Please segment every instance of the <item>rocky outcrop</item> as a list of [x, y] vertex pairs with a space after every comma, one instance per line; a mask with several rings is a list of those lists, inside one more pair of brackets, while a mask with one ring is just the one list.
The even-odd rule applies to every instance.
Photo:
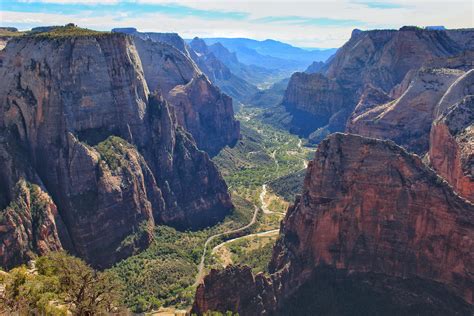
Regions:
[[[363, 113], [376, 107], [377, 106], [385, 104], [393, 100], [391, 96], [382, 90], [371, 85], [367, 85], [364, 89], [364, 91], [361, 96], [358, 103], [355, 108], [352, 114], [351, 119], [352, 120], [359, 115], [363, 114]], [[348, 124], [350, 124], [350, 120]]]
[[[14, 197], [11, 202], [2, 212], [0, 219], [0, 266], [8, 268], [23, 263], [31, 259], [37, 254], [42, 255], [48, 252], [62, 250], [62, 245], [58, 235], [58, 227], [56, 222], [61, 220], [58, 215], [56, 206], [47, 193], [44, 192], [39, 186], [28, 183], [21, 178], [12, 190], [14, 193]], [[63, 225], [60, 221], [58, 225]]]
[[15, 36], [21, 35], [17, 28], [11, 27], [0, 27], [0, 50], [3, 50], [10, 39]]
[[317, 73], [321, 72], [325, 64], [324, 62], [320, 61], [315, 61], [310, 65], [309, 65], [305, 71], [305, 73], [309, 73], [309, 74], [313, 73]]
[[176, 33], [168, 33], [146, 32], [140, 32], [135, 28], [114, 28], [111, 32], [118, 33], [122, 33], [132, 35], [135, 37], [138, 37], [146, 41], [150, 40], [154, 42], [159, 42], [167, 44], [174, 47], [186, 56], [192, 58], [192, 52], [186, 44], [184, 40]]
[[[474, 240], [474, 205], [455, 194], [450, 186], [425, 165], [418, 156], [412, 155], [393, 143], [349, 134], [333, 134], [319, 145], [314, 159], [309, 165], [302, 194], [289, 209], [281, 227], [281, 237], [274, 249], [268, 277], [250, 275], [245, 269], [228, 268], [220, 272], [212, 272], [198, 288], [193, 311], [219, 310], [230, 309], [243, 315], [307, 315], [320, 313], [341, 315], [366, 314], [470, 315], [472, 311], [474, 282], [472, 249]], [[246, 303], [247, 294], [255, 292], [256, 305], [239, 304], [239, 299]], [[230, 280], [239, 285], [234, 287]]]
[[[208, 80], [202, 80], [203, 75], [201, 70], [203, 59], [190, 49], [178, 35], [173, 33], [144, 33], [138, 32], [134, 29], [114, 29], [115, 32], [132, 34], [143, 68], [145, 78], [150, 91], [158, 90], [175, 107], [178, 114], [179, 123], [192, 134], [199, 148], [204, 150], [211, 155], [217, 154], [226, 144], [231, 146], [238, 140], [240, 132], [239, 125], [234, 116], [232, 104], [232, 99], [223, 93], [215, 86]], [[224, 69], [224, 73], [213, 72], [213, 78], [226, 78], [231, 76], [230, 71]], [[209, 68], [203, 68], [204, 73], [209, 76]], [[190, 92], [194, 95], [182, 95]], [[196, 82], [200, 82], [199, 87], [196, 87]], [[218, 117], [210, 117], [213, 115], [221, 115]], [[179, 97], [175, 98], [178, 90]], [[199, 93], [206, 93], [200, 96]]]
[[213, 269], [205, 278], [203, 283], [197, 289], [193, 306], [192, 313], [202, 315], [208, 311], [219, 311], [224, 312], [231, 311], [243, 315], [268, 315], [267, 308], [272, 308], [275, 303], [274, 297], [265, 295], [266, 288], [270, 288], [269, 280], [262, 274], [253, 275], [251, 269], [246, 266], [232, 266], [232, 265], [221, 271]]
[[[150, 243], [154, 223], [158, 222], [191, 229], [208, 226], [222, 219], [232, 207], [225, 183], [206, 153], [198, 150], [192, 137], [178, 125], [173, 108], [159, 95], [150, 96], [139, 56], [132, 39], [126, 35], [90, 32], [64, 32], [56, 29], [54, 36], [44, 33], [11, 40], [1, 54], [2, 65], [0, 73], [3, 79], [0, 89], [0, 134], [15, 148], [23, 148], [26, 168], [26, 180], [39, 185], [50, 195], [65, 226], [58, 234], [63, 247], [97, 267], [106, 267]], [[0, 169], [0, 175], [12, 180], [2, 185], [9, 186], [17, 181], [19, 174]], [[12, 200], [11, 193], [4, 201], [9, 204]]]
[[[347, 125], [348, 132], [381, 139], [390, 139], [403, 146], [410, 151], [420, 154], [427, 153], [429, 146], [429, 136], [432, 122], [436, 118], [437, 104], [453, 83], [464, 73], [460, 70], [440, 68], [442, 69], [422, 68], [414, 74], [410, 73], [401, 85], [406, 87], [398, 98], [388, 101], [382, 96], [382, 92], [378, 91], [380, 101], [386, 101], [379, 103], [369, 101], [371, 106], [367, 106], [366, 95], [375, 93], [369, 91], [365, 92]], [[360, 109], [363, 103], [364, 110]]]
[[[404, 80], [391, 91], [389, 95], [380, 90], [368, 89], [364, 93], [360, 101], [347, 125], [347, 131], [361, 135], [384, 139], [390, 139], [410, 150], [421, 155], [428, 153], [427, 157], [430, 161], [432, 167], [442, 176], [463, 196], [472, 201], [472, 173], [470, 169], [472, 147], [469, 146], [473, 138], [469, 131], [474, 120], [469, 110], [472, 105], [469, 100], [474, 93], [474, 70], [463, 71], [470, 67], [470, 63], [466, 58], [467, 54], [463, 54], [457, 57], [446, 59], [444, 63], [454, 68], [423, 68], [417, 71], [410, 71]], [[442, 64], [438, 58], [433, 64]], [[449, 121], [450, 129], [447, 124], [447, 117], [451, 117]], [[461, 108], [456, 104], [462, 104]]]
[[[465, 54], [464, 61], [472, 63], [466, 51], [474, 49], [473, 42], [467, 39], [474, 35], [473, 29], [461, 30], [430, 30], [413, 27], [404, 27], [397, 31], [395, 30], [354, 31], [350, 39], [320, 70], [326, 81], [333, 82], [338, 85], [343, 101], [342, 105], [334, 106], [329, 113], [330, 117], [335, 116], [332, 120], [338, 122], [329, 126], [323, 125], [328, 119], [326, 96], [328, 91], [320, 88], [321, 82], [315, 82], [310, 85], [305, 81], [293, 81], [306, 87], [299, 89], [292, 85], [288, 85], [288, 93], [292, 91], [300, 91], [301, 95], [300, 100], [307, 100], [304, 95], [313, 95], [309, 102], [290, 107], [284, 99], [282, 104], [290, 115], [295, 117], [290, 119], [288, 125], [291, 130], [305, 137], [312, 133], [297, 131], [302, 122], [297, 118], [307, 115], [312, 115], [323, 110], [324, 116], [319, 115], [312, 119], [314, 131], [319, 128], [317, 134], [323, 135], [336, 131], [343, 131], [347, 122], [353, 111], [366, 95], [365, 88], [370, 87], [388, 95], [405, 79], [410, 82], [407, 78], [411, 72], [416, 71], [426, 64], [431, 64], [430, 68], [450, 67], [460, 60], [454, 57], [461, 54]], [[317, 143], [322, 139], [317, 135], [309, 139]], [[452, 68], [466, 71], [465, 67], [452, 67]], [[426, 130], [420, 131], [416, 130], [414, 134], [421, 133], [426, 134]], [[392, 100], [401, 97], [401, 95], [392, 95]], [[448, 65], [442, 65], [441, 59]], [[426, 143], [421, 151], [427, 148]], [[302, 114], [297, 111], [303, 109]], [[388, 135], [384, 138], [392, 138]]]
[[454, 56], [462, 52], [466, 47], [461, 46], [459, 42], [454, 41], [448, 34], [460, 32], [456, 30], [448, 31], [426, 30], [413, 27], [405, 27], [398, 30], [378, 30], [363, 32], [355, 32], [347, 43], [338, 51], [328, 67], [326, 74], [329, 78], [337, 79], [343, 86], [355, 92], [366, 84], [370, 84], [387, 92], [403, 80], [408, 71], [420, 68], [428, 60], [440, 57]]
[[455, 190], [462, 196], [474, 203], [474, 95], [469, 95], [462, 99], [459, 103], [455, 104], [439, 118], [433, 124], [430, 136], [430, 147], [428, 155], [431, 166], [452, 185]]
[[205, 150], [211, 155], [216, 155], [221, 149], [227, 145], [233, 146], [239, 138], [240, 127], [239, 122], [235, 120], [233, 116], [232, 99], [219, 91], [219, 89], [212, 85], [205, 75], [201, 75], [191, 80], [188, 84], [181, 86], [177, 86], [170, 91], [167, 98], [175, 106], [178, 122], [188, 130], [192, 134], [199, 146]]
[[[289, 128], [291, 132], [307, 137], [315, 130], [328, 124], [332, 116], [337, 113], [344, 110], [345, 102], [345, 93], [337, 81], [328, 78], [322, 74], [317, 73], [313, 74], [301, 73], [294, 73], [288, 84], [282, 103], [285, 107], [292, 115], [292, 119]], [[337, 126], [331, 126], [331, 131], [340, 129], [342, 127], [332, 124]]]
[[[256, 87], [234, 73], [234, 70], [242, 74], [251, 76], [247, 67], [245, 71], [240, 72], [240, 67], [233, 67], [232, 72], [226, 65], [216, 54], [220, 54], [219, 57], [226, 58], [232, 54], [225, 49], [222, 45], [212, 45], [212, 51], [202, 39], [196, 38], [191, 41], [188, 45], [177, 33], [167, 33], [139, 32], [134, 28], [117, 28], [112, 30], [114, 32], [130, 34], [145, 41], [149, 41], [157, 43], [166, 44], [173, 47], [191, 61], [197, 65], [198, 70], [206, 75], [211, 83], [219, 87], [223, 92], [239, 102], [247, 102], [252, 95], [258, 91]], [[232, 60], [229, 64], [234, 65], [239, 64], [237, 60]], [[139, 47], [140, 55], [142, 54]], [[257, 72], [261, 72], [260, 68]], [[236, 58], [234, 53], [233, 57]]]
[[136, 37], [134, 42], [141, 61], [145, 78], [150, 91], [158, 90], [165, 96], [175, 87], [179, 85], [185, 85], [190, 82], [193, 78], [199, 76], [201, 72], [195, 63], [188, 57], [174, 47], [163, 42], [147, 40]]

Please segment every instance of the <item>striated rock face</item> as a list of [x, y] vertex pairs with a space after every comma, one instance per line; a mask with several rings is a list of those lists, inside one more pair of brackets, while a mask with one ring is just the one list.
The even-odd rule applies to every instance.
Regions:
[[329, 78], [335, 78], [352, 91], [356, 91], [365, 84], [371, 84], [387, 92], [403, 80], [408, 71], [420, 68], [427, 60], [439, 57], [453, 56], [460, 53], [465, 48], [448, 36], [448, 32], [458, 32], [454, 31], [436, 31], [413, 28], [403, 28], [398, 31], [392, 30], [379, 30], [363, 32], [356, 32], [346, 44], [338, 51], [328, 67], [326, 73]]
[[174, 47], [186, 56], [191, 58], [192, 53], [189, 49], [184, 40], [176, 33], [167, 33], [145, 32], [140, 32], [135, 28], [114, 28], [111, 32], [118, 33], [123, 33], [131, 35], [138, 37], [146, 41], [150, 40], [154, 42], [159, 42], [167, 44]]
[[201, 72], [192, 60], [174, 47], [162, 42], [156, 42], [149, 40], [144, 40], [138, 37], [134, 37], [134, 42], [142, 64], [144, 74], [148, 87], [152, 91], [159, 90], [163, 95], [167, 95], [168, 92], [178, 85], [185, 85], [195, 77], [201, 74]]
[[[315, 116], [328, 118], [333, 113], [339, 111], [342, 107], [344, 101], [341, 89], [337, 82], [330, 80], [321, 74], [317, 74], [295, 73], [290, 80], [287, 90], [284, 97], [283, 103], [288, 106], [292, 106], [296, 109], [305, 111]], [[316, 108], [312, 107], [314, 101], [321, 105]], [[316, 88], [316, 91], [311, 88]]]
[[[324, 115], [319, 114], [307, 121], [313, 122], [313, 131], [319, 128], [318, 134], [324, 135], [336, 131], [343, 131], [348, 120], [356, 106], [362, 102], [366, 96], [365, 88], [378, 89], [382, 93], [390, 95], [393, 100], [402, 96], [393, 89], [406, 90], [408, 86], [396, 87], [403, 84], [404, 79], [410, 84], [410, 72], [415, 72], [426, 64], [431, 64], [431, 68], [437, 68], [446, 67], [465, 71], [468, 63], [472, 64], [472, 59], [467, 51], [474, 49], [474, 42], [470, 40], [474, 33], [473, 29], [459, 30], [428, 30], [411, 27], [405, 27], [397, 31], [393, 30], [354, 31], [349, 41], [337, 51], [334, 57], [319, 70], [327, 82], [333, 82], [338, 85], [339, 94], [343, 97], [342, 104], [338, 102], [328, 109], [328, 90], [321, 88], [326, 86], [321, 81], [297, 80], [292, 81], [296, 86], [301, 85], [301, 89], [289, 84], [287, 92], [291, 94], [299, 93], [302, 95], [293, 99], [298, 103], [294, 106], [288, 106], [286, 99], [282, 103], [291, 117], [288, 128], [305, 137], [312, 132], [299, 132], [298, 128], [301, 124], [301, 117], [323, 111]], [[310, 137], [310, 140], [316, 143], [320, 141], [321, 137]], [[426, 130], [416, 130], [415, 134], [422, 132], [426, 141]], [[332, 120], [336, 122], [327, 126], [323, 123]], [[367, 132], [367, 136], [377, 136], [376, 130], [373, 135]], [[464, 59], [453, 57], [464, 54]], [[464, 60], [464, 65], [455, 65], [462, 60]], [[428, 145], [424, 144], [424, 148], [419, 151], [426, 150]], [[385, 138], [393, 138], [388, 134]], [[385, 127], [381, 126], [378, 132]], [[372, 119], [368, 117], [363, 121]], [[311, 94], [311, 98], [305, 97]], [[389, 124], [397, 124], [395, 121]]]
[[204, 74], [192, 79], [187, 85], [174, 87], [168, 94], [168, 100], [175, 106], [178, 122], [188, 130], [194, 137], [199, 147], [204, 149], [211, 155], [217, 154], [219, 150], [228, 145], [233, 146], [239, 138], [240, 130], [240, 123], [233, 118], [232, 99], [224, 94], [220, 93], [219, 89], [212, 85]]
[[474, 203], [474, 95], [469, 95], [453, 106], [434, 122], [431, 130], [430, 139], [430, 149], [428, 154], [431, 166], [452, 185], [459, 194]]
[[[239, 124], [235, 119], [232, 104], [232, 100], [209, 81], [200, 79], [204, 75], [193, 60], [197, 60], [200, 67], [202, 59], [193, 52], [176, 33], [141, 33], [133, 29], [116, 29], [114, 31], [134, 34], [134, 40], [143, 68], [145, 78], [150, 91], [160, 91], [166, 100], [175, 106], [180, 124], [193, 135], [199, 148], [204, 150], [211, 155], [215, 155], [226, 145], [232, 146], [238, 140], [240, 132]], [[227, 68], [228, 74], [213, 74], [219, 78], [230, 76], [230, 72]], [[193, 88], [198, 81], [200, 82], [199, 87]], [[208, 67], [203, 69], [207, 76]], [[181, 96], [176, 99], [177, 90]], [[184, 95], [187, 93], [193, 93], [193, 95]]]
[[0, 39], [0, 50], [3, 50], [5, 47], [7, 43], [10, 39], [10, 37], [1, 36]]
[[[179, 127], [172, 107], [159, 95], [150, 96], [136, 48], [131, 38], [122, 34], [102, 34], [87, 36], [60, 36], [54, 39], [41, 35], [12, 39], [1, 53], [0, 118], [0, 134], [9, 145], [8, 154], [13, 155], [15, 148], [24, 149], [24, 162], [14, 171], [0, 170], [0, 176], [9, 182], [0, 181], [4, 187], [12, 186], [23, 173], [27, 181], [40, 185], [52, 198], [65, 227], [57, 232], [63, 247], [98, 267], [106, 267], [150, 243], [154, 223], [159, 222], [173, 225], [179, 228], [195, 228], [208, 226], [222, 219], [232, 207], [225, 183], [206, 154], [198, 150], [191, 136]], [[12, 193], [4, 198], [6, 205], [13, 200]]]
[[474, 95], [474, 69], [471, 68], [470, 70], [466, 72], [453, 83], [439, 101], [437, 105], [435, 110], [435, 114], [436, 118], [442, 115], [450, 108], [456, 103], [463, 99], [465, 96]]
[[8, 41], [13, 37], [20, 34], [19, 32], [18, 34], [18, 29], [14, 27], [0, 27], [0, 34], [1, 32], [0, 39], [0, 50], [3, 50], [5, 47]]
[[329, 79], [323, 75], [318, 73], [313, 74], [301, 73], [295, 73], [291, 77], [282, 102], [288, 111], [293, 114], [292, 124], [290, 130], [295, 133], [304, 135], [306, 137], [312, 132], [318, 128], [327, 125], [331, 117], [336, 113], [344, 109], [344, 92], [337, 82]]
[[[473, 300], [473, 284], [474, 205], [455, 194], [449, 185], [423, 164], [420, 158], [407, 152], [393, 143], [349, 134], [333, 134], [320, 144], [314, 159], [309, 165], [302, 194], [288, 211], [281, 228], [281, 237], [274, 249], [270, 270], [272, 274], [263, 281], [258, 277], [249, 277], [246, 270], [231, 268], [210, 275], [198, 289], [193, 310], [199, 312], [229, 308], [243, 315], [306, 315], [318, 313], [324, 314], [351, 315], [361, 313], [378, 314], [471, 315]], [[252, 293], [256, 287], [259, 306], [256, 311], [235, 302], [247, 295], [246, 291], [230, 292], [234, 287], [228, 280], [243, 280], [238, 282]]]
[[[410, 151], [421, 154], [427, 152], [429, 147], [429, 135], [432, 123], [436, 116], [438, 102], [454, 82], [463, 74], [462, 70], [422, 68], [414, 74], [409, 74], [404, 82], [400, 86], [407, 88], [400, 93], [395, 90], [394, 94], [399, 93], [400, 97], [387, 102], [380, 94], [376, 99], [386, 102], [376, 103], [371, 101], [367, 102], [366, 96], [375, 94], [369, 91], [365, 92], [354, 113], [347, 125], [348, 132], [381, 139], [390, 139], [403, 146]], [[361, 109], [361, 101], [363, 105], [364, 110]]]
[[223, 270], [212, 270], [206, 277], [203, 283], [197, 289], [194, 303], [192, 308], [192, 312], [202, 316], [206, 311], [232, 311], [244, 315], [265, 315], [268, 313], [267, 309], [277, 303], [272, 296], [265, 296], [266, 289], [270, 287], [269, 280], [261, 274], [254, 276], [250, 268], [246, 266], [232, 266], [232, 265]]
[[[385, 139], [390, 139], [403, 146], [409, 150], [422, 155], [428, 152], [427, 157], [430, 161], [433, 168], [442, 176], [462, 195], [472, 201], [472, 173], [470, 169], [470, 153], [473, 147], [469, 147], [473, 137], [469, 130], [474, 120], [469, 110], [472, 105], [469, 100], [474, 93], [474, 70], [463, 71], [470, 67], [470, 62], [466, 60], [467, 53], [454, 58], [445, 59], [445, 64], [454, 69], [442, 68], [422, 68], [417, 71], [410, 71], [404, 80], [391, 91], [390, 96], [379, 90], [367, 89], [360, 101], [347, 125], [347, 131], [361, 135]], [[449, 121], [452, 130], [447, 126], [446, 116], [452, 117]], [[436, 60], [434, 64], [441, 64], [441, 60]], [[459, 102], [463, 105], [458, 109]]]
[[367, 111], [372, 109], [377, 106], [387, 103], [393, 99], [386, 93], [382, 90], [371, 85], [367, 85], [364, 89], [364, 91], [361, 96], [357, 105], [354, 110], [352, 114], [351, 119], [348, 124], [356, 117], [361, 114]]

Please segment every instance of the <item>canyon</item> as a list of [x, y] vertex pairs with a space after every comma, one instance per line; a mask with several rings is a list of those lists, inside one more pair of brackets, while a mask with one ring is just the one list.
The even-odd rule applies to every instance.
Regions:
[[209, 71], [205, 71], [206, 77], [201, 69], [208, 70], [203, 67], [201, 60], [196, 54], [177, 34], [155, 33], [140, 33], [133, 29], [129, 31], [121, 29], [113, 29], [118, 33], [122, 32], [133, 35], [138, 54], [142, 62], [145, 79], [150, 91], [159, 89], [164, 98], [174, 106], [178, 123], [189, 131], [193, 136], [199, 148], [203, 149], [213, 156], [221, 149], [227, 145], [233, 145], [239, 139], [239, 124], [233, 117], [232, 99], [213, 84], [215, 76], [209, 76]]
[[[353, 31], [349, 40], [339, 50], [306, 50], [271, 40], [204, 38], [184, 39], [175, 33], [141, 32], [134, 28], [116, 28], [109, 32], [95, 31], [70, 25], [42, 27], [26, 32], [6, 28], [0, 37], [0, 266], [4, 269], [18, 267], [44, 255], [64, 250], [103, 272], [117, 276], [126, 290], [121, 302], [134, 313], [151, 312], [164, 306], [202, 315], [213, 312], [247, 315], [381, 315], [472, 315], [474, 297], [474, 30], [407, 27], [396, 30]], [[218, 250], [223, 250], [225, 259], [220, 261]]]
[[[375, 138], [392, 140], [409, 151], [425, 157], [432, 167], [448, 180], [458, 193], [472, 201], [471, 194], [474, 176], [471, 166], [473, 162], [471, 152], [473, 139], [445, 135], [441, 122], [448, 111], [463, 112], [459, 117], [464, 123], [455, 133], [468, 134], [473, 125], [472, 115], [466, 110], [470, 106], [463, 100], [472, 96], [473, 41], [474, 31], [470, 29], [460, 30], [432, 30], [413, 27], [404, 27], [398, 30], [353, 31], [351, 38], [325, 65], [318, 64], [318, 70], [293, 74], [283, 95], [281, 103], [266, 110], [264, 117], [266, 122], [276, 121], [278, 125], [317, 144], [332, 132], [347, 132]], [[465, 110], [451, 110], [463, 102]], [[449, 141], [452, 145], [448, 148], [440, 141]], [[447, 168], [455, 168], [448, 172]]]
[[[402, 97], [403, 90], [408, 89], [412, 80], [419, 80], [419, 85], [430, 84], [429, 78], [416, 78], [414, 74], [422, 67], [456, 69], [460, 71], [466, 71], [472, 68], [472, 58], [467, 57], [474, 48], [471, 39], [474, 33], [472, 29], [460, 30], [431, 30], [412, 27], [403, 27], [399, 30], [382, 30], [366, 31], [354, 30], [349, 41], [340, 48], [325, 64], [318, 67], [316, 73], [296, 73], [292, 75], [281, 104], [287, 114], [281, 119], [284, 126], [291, 131], [301, 136], [308, 137], [315, 145], [331, 132], [344, 131], [362, 133], [367, 136], [380, 136], [387, 129], [393, 132], [393, 128], [384, 126], [381, 122], [378, 126], [363, 126], [375, 121], [373, 117], [386, 109], [379, 107], [377, 112], [376, 107]], [[427, 139], [430, 131], [423, 125], [414, 127]], [[443, 82], [437, 87], [433, 87], [440, 94], [449, 87], [449, 82]], [[428, 145], [424, 144], [416, 150], [427, 152]], [[397, 124], [397, 118], [389, 118], [387, 124]], [[394, 138], [403, 136], [382, 135], [386, 138], [399, 142]], [[432, 95], [428, 88], [425, 94], [434, 99], [437, 95]], [[419, 112], [429, 112], [429, 109], [418, 109]], [[371, 110], [367, 118], [360, 117]], [[410, 88], [411, 93], [415, 93], [417, 88]], [[370, 101], [370, 106], [362, 104]], [[444, 80], [440, 72], [440, 81]], [[424, 116], [431, 115], [420, 113]]]
[[[52, 31], [11, 39], [1, 54], [0, 118], [2, 167], [0, 184], [2, 208], [7, 207], [7, 215], [1, 218], [1, 240], [2, 266], [11, 267], [52, 249], [64, 249], [97, 267], [106, 267], [144, 248], [151, 242], [155, 223], [163, 223], [182, 229], [195, 229], [209, 226], [223, 219], [233, 207], [224, 181], [207, 154], [198, 148], [190, 132], [203, 142], [202, 133], [217, 133], [212, 146], [222, 146], [238, 138], [238, 123], [234, 121], [231, 102], [223, 95], [215, 97], [212, 93], [221, 93], [204, 78], [197, 76], [185, 83], [166, 75], [162, 79], [159, 70], [144, 72], [138, 50], [132, 38], [126, 35], [86, 31], [67, 25]], [[171, 105], [165, 98], [165, 91], [150, 91], [149, 83], [168, 81], [167, 88], [179, 82], [183, 95], [190, 93], [194, 101], [206, 103], [199, 107], [194, 104]], [[152, 46], [156, 53], [161, 48], [175, 54], [175, 67], [188, 67], [188, 61], [177, 63], [183, 57], [170, 47]], [[35, 192], [41, 199], [32, 201], [23, 181], [36, 187]], [[222, 127], [228, 128], [229, 135], [214, 129]], [[228, 119], [210, 118], [219, 114], [230, 117]], [[189, 76], [194, 76], [197, 70], [190, 68]], [[169, 64], [154, 65], [164, 70]], [[28, 210], [17, 205], [32, 205]], [[188, 124], [178, 125], [184, 119]]]
[[197, 289], [193, 312], [200, 314], [208, 310], [224, 312], [228, 310], [244, 315], [268, 315], [309, 314], [317, 310], [327, 314], [349, 315], [356, 311], [389, 314], [407, 313], [469, 315], [473, 298], [472, 257], [474, 205], [455, 194], [450, 185], [423, 164], [420, 158], [407, 152], [392, 142], [379, 140], [348, 134], [335, 134], [331, 135], [319, 145], [314, 159], [309, 165], [302, 193], [289, 209], [280, 229], [280, 239], [274, 247], [269, 276], [252, 274], [247, 267], [232, 266], [220, 271], [213, 270]]
[[304, 73], [293, 73], [280, 105], [264, 109], [264, 121], [281, 120], [274, 126], [280, 126], [317, 144], [316, 156], [309, 164], [301, 193], [289, 208], [280, 228], [279, 239], [274, 247], [267, 274], [255, 274], [246, 266], [229, 266], [222, 270], [212, 270], [197, 289], [192, 311], [200, 315], [207, 311], [230, 311], [244, 315], [310, 315], [315, 313], [337, 315], [369, 314], [468, 315], [472, 314], [473, 294], [473, 184], [473, 88], [472, 30], [435, 31], [413, 27], [404, 27], [399, 30], [354, 31], [350, 40], [324, 65], [315, 63]]

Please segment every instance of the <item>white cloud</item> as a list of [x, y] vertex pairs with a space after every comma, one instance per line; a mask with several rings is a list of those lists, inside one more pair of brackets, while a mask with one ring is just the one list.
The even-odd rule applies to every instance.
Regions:
[[120, 2], [119, 0], [19, 0], [18, 2], [26, 3], [30, 3], [61, 4], [66, 4], [64, 5], [71, 4], [102, 4], [111, 5], [116, 4]]
[[[348, 39], [353, 28], [371, 29], [376, 28], [398, 28], [404, 25], [443, 25], [450, 28], [474, 27], [473, 3], [469, 0], [439, 1], [410, 1], [396, 0], [389, 2], [394, 5], [392, 9], [381, 8], [377, 5], [370, 7], [358, 0], [320, 1], [298, 1], [300, 2], [262, 0], [258, 1], [196, 1], [182, 0], [172, 1], [150, 0], [126, 0], [143, 3], [177, 4], [195, 9], [228, 12], [240, 12], [249, 15], [243, 19], [228, 19], [215, 17], [211, 19], [194, 15], [183, 17], [150, 12], [137, 16], [127, 12], [114, 10], [113, 6], [103, 14], [80, 12], [71, 15], [59, 14], [15, 12], [0, 12], [0, 25], [33, 24], [50, 25], [72, 22], [84, 27], [105, 30], [109, 30], [114, 27], [135, 27], [142, 31], [177, 32], [186, 38], [197, 36], [204, 37], [247, 37], [259, 39], [271, 38], [306, 47], [339, 47]], [[328, 23], [321, 25], [314, 23], [299, 24], [280, 21], [268, 22], [269, 18], [277, 19], [284, 17], [290, 17], [318, 19], [332, 19], [347, 20], [347, 23], [336, 24]], [[37, 1], [61, 3], [82, 2], [92, 3], [96, 0], [35, 0]], [[118, 0], [104, 0], [109, 3]], [[264, 23], [261, 19], [268, 20]]]
[[[410, 1], [404, 0], [382, 1], [332, 0], [298, 0], [294, 1], [288, 0], [260, 0], [256, 1], [240, 0], [225, 0], [203, 1], [181, 0], [170, 1], [164, 0], [135, 0], [139, 3], [173, 3], [198, 9], [228, 12], [241, 12], [249, 14], [251, 18], [293, 16], [315, 18], [327, 18], [362, 21], [368, 24], [385, 25], [398, 25], [405, 24], [420, 25], [445, 24], [451, 27], [469, 27], [474, 26], [474, 14], [473, 10], [474, 0], [452, 0], [448, 1], [432, 0], [414, 0]], [[390, 7], [394, 7], [389, 9], [382, 7]]]

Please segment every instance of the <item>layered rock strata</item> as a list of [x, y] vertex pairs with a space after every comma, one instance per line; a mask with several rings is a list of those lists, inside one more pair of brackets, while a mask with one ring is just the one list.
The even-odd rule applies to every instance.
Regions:
[[177, 34], [169, 33], [141, 33], [133, 29], [116, 29], [115, 31], [128, 33], [133, 35], [138, 54], [142, 63], [145, 79], [150, 91], [159, 90], [166, 100], [174, 106], [179, 122], [186, 130], [192, 134], [199, 148], [207, 152], [212, 156], [218, 153], [226, 145], [233, 146], [240, 137], [240, 127], [239, 122], [235, 120], [233, 111], [232, 100], [209, 80], [204, 79], [203, 71], [210, 78], [206, 67], [201, 71], [202, 59], [195, 54]]
[[193, 310], [199, 314], [209, 310], [238, 312], [242, 315], [299, 315], [322, 314], [352, 315], [356, 313], [382, 314], [457, 315], [470, 315], [473, 307], [473, 284], [474, 204], [458, 196], [446, 182], [425, 165], [418, 156], [410, 154], [394, 143], [348, 134], [333, 134], [320, 144], [314, 159], [309, 165], [302, 194], [289, 209], [281, 227], [280, 238], [275, 247], [270, 265], [270, 276], [252, 275], [247, 267], [230, 267], [221, 271], [212, 271], [198, 288]]
[[[393, 100], [402, 96], [393, 89], [404, 90], [409, 87], [396, 87], [402, 84], [405, 79], [408, 83], [413, 79], [411, 75], [425, 65], [429, 65], [429, 68], [449, 68], [466, 71], [470, 68], [466, 64], [472, 64], [469, 51], [474, 49], [473, 42], [467, 39], [472, 37], [474, 33], [472, 29], [460, 30], [430, 30], [413, 27], [404, 27], [399, 30], [384, 30], [364, 31], [354, 30], [350, 40], [338, 50], [334, 57], [319, 70], [320, 74], [313, 74], [303, 77], [298, 73], [294, 75], [287, 88], [287, 94], [293, 97], [283, 99], [282, 104], [288, 113], [289, 118], [284, 117], [282, 124], [292, 131], [302, 136], [307, 137], [314, 143], [321, 141], [322, 137], [332, 132], [345, 130], [345, 126], [352, 113], [366, 95], [366, 89], [377, 89], [382, 93], [387, 94]], [[337, 86], [339, 98], [328, 98], [335, 90], [328, 86], [327, 81]], [[426, 131], [418, 131], [414, 133], [423, 133], [426, 141]], [[426, 151], [428, 145], [424, 144], [422, 150]], [[301, 125], [308, 128], [301, 129]], [[457, 58], [460, 54], [463, 58]]]
[[[151, 241], [153, 227], [156, 222], [173, 225], [178, 228], [198, 228], [212, 225], [228, 214], [232, 207], [225, 183], [206, 153], [197, 149], [192, 136], [179, 126], [172, 107], [159, 94], [150, 94], [136, 48], [132, 39], [126, 35], [89, 32], [84, 35], [63, 34], [58, 30], [54, 36], [47, 33], [12, 39], [1, 53], [0, 75], [3, 79], [0, 89], [0, 134], [7, 144], [6, 155], [14, 156], [16, 150], [22, 150], [21, 159], [8, 159], [15, 167], [0, 170], [2, 187], [9, 188], [23, 177], [28, 182], [39, 185], [51, 198], [64, 225], [57, 233], [63, 247], [97, 267], [105, 267], [145, 246]], [[3, 198], [6, 206], [15, 199], [9, 191]], [[30, 224], [26, 222], [12, 230], [17, 231]], [[14, 260], [6, 262], [6, 266], [18, 263]]]

